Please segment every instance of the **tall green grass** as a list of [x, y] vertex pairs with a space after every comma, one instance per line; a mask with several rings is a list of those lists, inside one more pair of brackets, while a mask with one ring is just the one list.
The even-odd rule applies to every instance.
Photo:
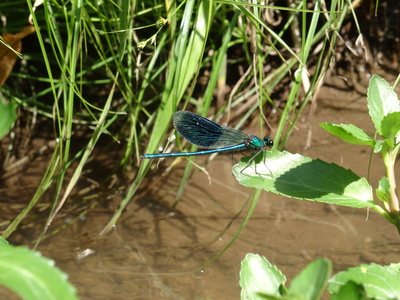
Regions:
[[[139, 154], [157, 152], [158, 146], [166, 144], [166, 137], [172, 135], [171, 118], [175, 111], [186, 108], [208, 117], [212, 114], [218, 116], [234, 114], [237, 110], [242, 117], [236, 124], [240, 127], [257, 116], [261, 137], [270, 112], [274, 111], [279, 122], [274, 137], [276, 147], [282, 149], [289, 138], [301, 113], [312, 99], [316, 100], [334, 51], [338, 33], [349, 12], [348, 1], [331, 1], [331, 7], [324, 7], [321, 0], [311, 5], [304, 0], [290, 7], [268, 6], [254, 2], [186, 0], [181, 2], [117, 1], [96, 2], [79, 0], [70, 2], [46, 2], [34, 9], [31, 2], [18, 2], [20, 10], [30, 13], [37, 33], [37, 41], [40, 52], [28, 55], [28, 66], [39, 61], [40, 70], [29, 69], [29, 79], [46, 86], [34, 94], [21, 93], [11, 84], [2, 88], [3, 92], [22, 107], [35, 108], [44, 116], [52, 120], [56, 146], [39, 185], [29, 204], [2, 234], [6, 238], [11, 235], [33, 207], [51, 190], [54, 203], [45, 228], [49, 225], [74, 189], [89, 158], [96, 154], [100, 135], [108, 135], [123, 145], [125, 152], [117, 167], [122, 171], [132, 164], [137, 170], [135, 177], [129, 186], [117, 210], [102, 232], [108, 232], [118, 220], [126, 206], [136, 195], [154, 161], [140, 159]], [[73, 134], [79, 124], [79, 129], [91, 134], [84, 146], [78, 146]], [[193, 164], [188, 163], [177, 196], [178, 201]], [[215, 93], [226, 86], [231, 86], [231, 94], [219, 94], [217, 103]], [[12, 11], [15, 2], [8, 2], [1, 5], [3, 11]], [[9, 82], [28, 75], [16, 70]], [[199, 76], [207, 76], [207, 84], [203, 86], [198, 83]], [[277, 93], [288, 96], [283, 99], [274, 98]]]

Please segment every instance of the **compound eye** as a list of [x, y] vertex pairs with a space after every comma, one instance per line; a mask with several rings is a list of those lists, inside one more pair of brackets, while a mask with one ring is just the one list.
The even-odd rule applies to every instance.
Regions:
[[270, 148], [274, 145], [273, 140], [268, 137], [264, 137], [264, 141], [269, 148], [270, 146]]

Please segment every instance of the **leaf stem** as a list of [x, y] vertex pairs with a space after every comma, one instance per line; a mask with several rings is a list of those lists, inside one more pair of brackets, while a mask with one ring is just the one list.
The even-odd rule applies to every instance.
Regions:
[[396, 182], [395, 177], [394, 167], [397, 151], [392, 148], [385, 151], [386, 149], [382, 149], [382, 154], [384, 162], [386, 168], [387, 176], [390, 186], [390, 198], [389, 202], [390, 212], [396, 219], [398, 219], [400, 212], [399, 200], [398, 198]]

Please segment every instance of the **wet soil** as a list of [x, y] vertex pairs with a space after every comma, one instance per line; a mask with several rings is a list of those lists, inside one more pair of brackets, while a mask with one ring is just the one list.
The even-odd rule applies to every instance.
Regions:
[[[69, 226], [40, 243], [38, 249], [46, 256], [55, 260], [57, 266], [69, 275], [70, 280], [77, 288], [82, 299], [240, 299], [239, 277], [240, 262], [249, 251], [264, 256], [287, 276], [289, 282], [299, 271], [316, 258], [325, 257], [333, 261], [333, 271], [337, 272], [361, 264], [376, 263], [384, 265], [400, 261], [400, 240], [396, 228], [375, 212], [290, 199], [264, 192], [259, 201], [250, 221], [237, 239], [223, 255], [202, 271], [198, 270], [227, 245], [236, 233], [247, 212], [248, 205], [239, 216], [234, 218], [248, 198], [251, 190], [238, 184], [232, 174], [232, 159], [230, 155], [219, 155], [206, 166], [211, 179], [211, 185], [206, 174], [195, 168], [175, 210], [172, 209], [186, 162], [182, 161], [167, 178], [157, 183], [151, 193], [146, 193], [140, 201], [130, 203], [127, 209], [113, 231], [101, 238], [99, 234], [109, 220], [120, 198], [119, 193], [104, 195], [104, 199], [86, 199], [97, 204], [87, 215], [72, 222], [70, 214], [58, 220]], [[319, 128], [319, 122], [352, 123], [374, 136], [374, 130], [368, 114], [365, 95], [368, 77], [356, 90], [351, 91], [338, 79], [323, 87], [317, 101], [315, 110], [304, 115], [286, 146], [285, 150], [334, 163], [353, 170], [359, 176], [368, 177], [370, 151], [369, 147], [349, 145]], [[376, 189], [379, 179], [385, 175], [380, 156], [373, 153], [369, 181]], [[31, 236], [19, 232], [14, 239], [23, 235], [22, 241], [36, 238], [38, 233], [31, 232]], [[206, 157], [198, 157], [194, 160], [201, 165]], [[154, 169], [151, 174], [156, 174], [161, 170]], [[386, 77], [392, 84], [394, 79]], [[250, 133], [256, 133], [250, 129], [245, 130]]]

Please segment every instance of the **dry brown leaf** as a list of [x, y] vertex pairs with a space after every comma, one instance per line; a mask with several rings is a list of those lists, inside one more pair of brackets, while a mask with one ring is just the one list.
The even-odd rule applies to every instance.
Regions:
[[[19, 33], [13, 34], [8, 33], [4, 33], [2, 37], [4, 42], [0, 43], [0, 86], [2, 86], [7, 79], [15, 63], [18, 55], [12, 50], [13, 48], [16, 52], [21, 52], [22, 48], [22, 44], [21, 39], [35, 32], [35, 28], [32, 26], [25, 26]], [[4, 44], [4, 43], [8, 44], [12, 49], [11, 49]]]

